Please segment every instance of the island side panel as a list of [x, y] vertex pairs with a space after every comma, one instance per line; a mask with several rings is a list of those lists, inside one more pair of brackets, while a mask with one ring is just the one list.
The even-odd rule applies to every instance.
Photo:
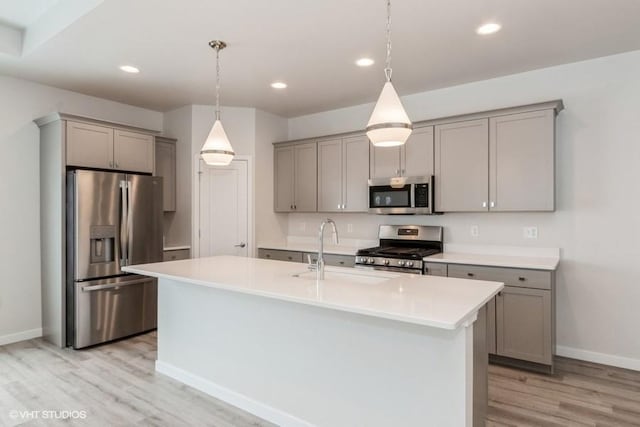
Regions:
[[355, 426], [423, 425], [456, 426], [470, 425], [473, 368], [469, 361], [473, 338], [472, 327], [454, 331], [432, 328], [247, 295], [160, 278], [159, 286], [157, 370], [262, 417], [283, 425]]

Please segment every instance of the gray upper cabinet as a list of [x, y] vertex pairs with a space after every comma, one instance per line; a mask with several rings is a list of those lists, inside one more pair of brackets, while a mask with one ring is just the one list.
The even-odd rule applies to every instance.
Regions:
[[294, 146], [295, 164], [294, 210], [304, 212], [313, 212], [317, 211], [317, 144], [313, 142], [299, 145]]
[[488, 133], [488, 119], [480, 119], [439, 125], [435, 126], [435, 209], [439, 212], [475, 212], [488, 210], [488, 176], [489, 172]]
[[318, 210], [324, 212], [338, 212], [342, 211], [342, 171], [342, 151], [342, 139], [336, 139], [334, 140], [322, 141], [318, 143]]
[[343, 179], [342, 186], [343, 192], [342, 211], [351, 212], [367, 212], [368, 208], [368, 196], [369, 158], [369, 149], [370, 143], [368, 137], [362, 135], [343, 139], [342, 146], [342, 175]]
[[155, 146], [155, 175], [163, 178], [163, 209], [165, 212], [176, 211], [176, 141], [171, 139], [166, 138], [156, 137]]
[[396, 147], [370, 147], [370, 176], [372, 179], [379, 178], [385, 178], [399, 176], [425, 176], [432, 175], [434, 170], [434, 128], [430, 126], [414, 129], [410, 137], [404, 145]]
[[76, 166], [108, 169], [113, 167], [113, 154], [114, 132], [113, 128], [80, 122], [67, 121], [66, 128], [66, 163], [70, 166]]
[[72, 121], [67, 121], [66, 128], [66, 161], [68, 166], [74, 166], [148, 173], [152, 173], [154, 168], [154, 137], [150, 134], [141, 133], [89, 123]]
[[317, 146], [315, 142], [301, 144], [275, 147], [274, 152], [274, 172], [275, 186], [274, 209], [278, 212], [315, 212], [317, 208]]
[[285, 147], [276, 147], [274, 150], [274, 156], [275, 198], [274, 196], [275, 204], [274, 209], [278, 212], [288, 212], [293, 211], [294, 197], [294, 175], [295, 171], [294, 146], [287, 146]]
[[434, 174], [434, 128], [431, 126], [414, 129], [406, 143], [402, 146], [401, 155], [402, 160], [401, 165], [401, 175], [406, 176], [429, 176]]
[[318, 211], [327, 212], [366, 212], [368, 207], [367, 198], [367, 181], [369, 174], [369, 140], [365, 135], [339, 139], [318, 142]]
[[128, 171], [152, 173], [154, 164], [154, 138], [152, 135], [116, 129], [114, 132], [114, 165], [116, 169]]
[[489, 173], [489, 205], [491, 211], [554, 211], [554, 188], [555, 110], [545, 110], [521, 113], [490, 118], [489, 125]]

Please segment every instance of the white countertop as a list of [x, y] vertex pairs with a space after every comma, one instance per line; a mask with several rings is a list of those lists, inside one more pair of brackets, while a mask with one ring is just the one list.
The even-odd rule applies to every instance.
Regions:
[[209, 287], [353, 313], [444, 329], [456, 329], [465, 324], [474, 321], [478, 310], [503, 288], [503, 283], [405, 274], [332, 267], [325, 268], [326, 280], [318, 282], [311, 276], [304, 278], [293, 276], [307, 271], [304, 264], [242, 257], [221, 256], [123, 267], [124, 271], [160, 278], [164, 278]]
[[446, 252], [426, 257], [423, 260], [427, 262], [489, 266], [544, 270], [554, 271], [557, 267], [559, 262], [559, 257], [543, 257], [521, 256], [496, 255], [490, 254], [456, 253], [454, 252]]

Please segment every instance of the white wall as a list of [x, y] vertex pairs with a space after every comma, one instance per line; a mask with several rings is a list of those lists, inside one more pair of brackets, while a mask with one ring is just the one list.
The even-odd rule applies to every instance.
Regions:
[[41, 330], [40, 276], [39, 164], [39, 130], [32, 120], [56, 111], [103, 119], [155, 130], [162, 130], [162, 113], [156, 112], [7, 77], [0, 77], [0, 168], [0, 198], [2, 205], [0, 212], [0, 330], [0, 344], [38, 336]]
[[[407, 96], [402, 99], [413, 121], [563, 98], [566, 108], [557, 119], [557, 211], [553, 213], [523, 213], [449, 214], [427, 217], [387, 217], [351, 214], [332, 214], [344, 237], [375, 238], [378, 223], [415, 223], [444, 225], [446, 242], [549, 247], [562, 247], [562, 260], [557, 276], [557, 341], [560, 354], [640, 369], [640, 340], [637, 330], [640, 320], [638, 306], [640, 299], [640, 193], [637, 189], [640, 181], [640, 121], [637, 116], [640, 109], [640, 51], [540, 70]], [[289, 120], [289, 137], [293, 139], [363, 129], [373, 106], [366, 104]], [[289, 235], [314, 235], [323, 214], [290, 214], [289, 219]], [[538, 240], [525, 240], [522, 234], [523, 226], [538, 226]], [[480, 238], [472, 238], [469, 231], [470, 225], [480, 225]], [[347, 224], [353, 224], [353, 233], [346, 233]]]
[[[275, 241], [284, 241], [288, 226], [286, 215], [276, 214], [272, 210], [273, 190], [273, 153], [272, 142], [287, 139], [287, 119], [252, 108], [230, 107], [221, 107], [221, 118], [223, 125], [237, 155], [252, 156], [254, 167], [254, 192], [250, 196], [254, 202], [255, 233], [254, 242]], [[165, 214], [165, 223], [167, 228], [166, 245], [190, 245], [192, 240], [193, 202], [192, 195], [196, 178], [194, 163], [215, 120], [214, 107], [206, 105], [189, 105], [165, 114], [165, 134], [179, 139], [178, 171], [178, 212]]]
[[279, 243], [284, 242], [288, 229], [288, 219], [286, 214], [278, 214], [273, 211], [274, 191], [274, 177], [273, 142], [286, 140], [288, 132], [288, 121], [284, 118], [256, 109], [255, 146], [255, 179], [256, 183], [255, 200], [255, 221], [256, 237], [255, 242], [260, 243], [274, 242]]
[[163, 134], [169, 137], [176, 138], [176, 212], [164, 212], [164, 247], [190, 245], [191, 227], [191, 174], [192, 152], [191, 148], [192, 132], [192, 106], [189, 105], [164, 113], [164, 125]]

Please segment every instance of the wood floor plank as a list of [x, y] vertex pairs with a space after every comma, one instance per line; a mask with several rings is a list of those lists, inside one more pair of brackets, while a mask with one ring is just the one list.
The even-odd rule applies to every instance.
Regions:
[[[0, 347], [0, 426], [197, 426], [227, 427], [270, 426], [267, 422], [187, 386], [155, 372], [157, 333], [153, 332], [117, 342], [80, 351], [58, 348], [38, 339]], [[640, 372], [633, 371], [564, 358], [557, 358], [555, 375], [547, 375], [496, 365], [489, 366], [489, 404], [486, 427], [610, 427], [640, 427]], [[87, 419], [65, 420], [16, 419], [9, 416], [11, 410], [29, 411], [42, 410], [87, 410]]]

